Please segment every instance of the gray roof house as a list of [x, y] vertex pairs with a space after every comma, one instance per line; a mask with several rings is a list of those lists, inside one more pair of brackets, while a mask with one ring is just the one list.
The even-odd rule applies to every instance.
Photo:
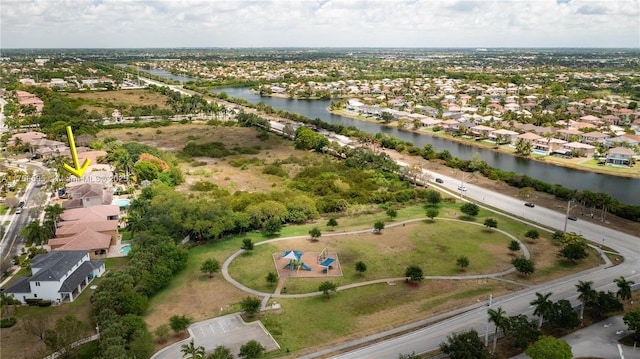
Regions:
[[105, 262], [100, 260], [94, 261], [90, 260], [88, 251], [54, 251], [39, 255], [33, 258], [31, 266], [33, 274], [29, 277], [22, 277], [15, 281], [5, 288], [3, 292], [24, 303], [29, 299], [38, 299], [49, 300], [55, 303], [66, 302], [72, 302], [86, 287], [94, 278], [103, 275], [105, 271]]

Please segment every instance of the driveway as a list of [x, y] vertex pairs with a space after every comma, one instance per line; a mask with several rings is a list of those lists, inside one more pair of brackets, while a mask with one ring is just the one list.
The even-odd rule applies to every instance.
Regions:
[[228, 315], [203, 321], [193, 324], [188, 328], [189, 338], [188, 338], [165, 348], [153, 355], [152, 359], [182, 359], [181, 346], [193, 339], [195, 346], [203, 346], [207, 353], [213, 351], [216, 347], [221, 345], [229, 348], [237, 357], [241, 346], [245, 344], [250, 340], [255, 340], [261, 343], [266, 349], [266, 351], [278, 350], [280, 347], [263, 326], [260, 321], [256, 321], [249, 323], [244, 322], [238, 313]]

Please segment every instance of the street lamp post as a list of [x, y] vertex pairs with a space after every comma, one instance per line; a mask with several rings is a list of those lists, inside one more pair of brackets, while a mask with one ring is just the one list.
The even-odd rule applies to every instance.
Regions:
[[571, 208], [575, 207], [575, 205], [571, 207], [571, 202], [572, 204], [573, 200], [569, 200], [567, 205], [567, 209], [565, 217], [565, 221], [564, 226], [563, 235], [566, 236], [568, 220], [569, 213]]
[[[488, 316], [487, 321], [485, 333], [485, 347], [489, 346], [488, 345], [489, 327], [490, 321]], [[492, 301], [493, 297], [491, 293], [488, 298], [487, 308], [491, 308], [492, 304]]]

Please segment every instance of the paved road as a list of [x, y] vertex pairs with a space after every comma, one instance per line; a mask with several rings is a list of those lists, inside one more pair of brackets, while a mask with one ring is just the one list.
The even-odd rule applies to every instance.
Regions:
[[[568, 299], [575, 305], [579, 304], [575, 285], [578, 281], [593, 281], [595, 290], [618, 290], [612, 279], [623, 276], [640, 284], [640, 238], [583, 220], [568, 224], [567, 230], [582, 234], [586, 238], [595, 243], [601, 243], [604, 238], [607, 245], [621, 253], [626, 258], [623, 263], [614, 267], [603, 266], [520, 291], [494, 300], [493, 307], [501, 307], [510, 315], [521, 313], [532, 316], [533, 308], [529, 303], [534, 300], [536, 292], [553, 293], [550, 300]], [[487, 328], [487, 316], [485, 307], [471, 306], [468, 311], [409, 334], [333, 357], [334, 358], [361, 358], [365, 357], [374, 359], [397, 358], [399, 353], [423, 353], [436, 350], [441, 342], [445, 341], [449, 334], [474, 328], [484, 337], [487, 330], [491, 333], [494, 327]], [[537, 206], [533, 208], [525, 207], [522, 201], [483, 189], [477, 186], [465, 184], [468, 189], [464, 196], [477, 200], [509, 213], [514, 213], [518, 215], [524, 211], [524, 217], [538, 222], [546, 226], [562, 230], [565, 223], [564, 214]], [[437, 175], [445, 180], [444, 189], [456, 193], [460, 181], [450, 177]], [[605, 358], [619, 358], [617, 353], [609, 353]], [[304, 358], [314, 358], [320, 356], [315, 354]]]

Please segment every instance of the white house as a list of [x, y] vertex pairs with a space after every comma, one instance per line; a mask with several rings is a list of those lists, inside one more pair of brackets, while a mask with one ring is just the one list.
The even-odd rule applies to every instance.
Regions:
[[94, 278], [102, 275], [105, 271], [105, 262], [100, 260], [90, 261], [89, 251], [53, 251], [48, 253], [39, 255], [33, 258], [31, 266], [33, 274], [29, 277], [21, 277], [4, 289], [4, 294], [12, 294], [14, 298], [24, 303], [29, 299], [42, 299], [58, 303], [66, 301], [71, 302], [81, 293]]

